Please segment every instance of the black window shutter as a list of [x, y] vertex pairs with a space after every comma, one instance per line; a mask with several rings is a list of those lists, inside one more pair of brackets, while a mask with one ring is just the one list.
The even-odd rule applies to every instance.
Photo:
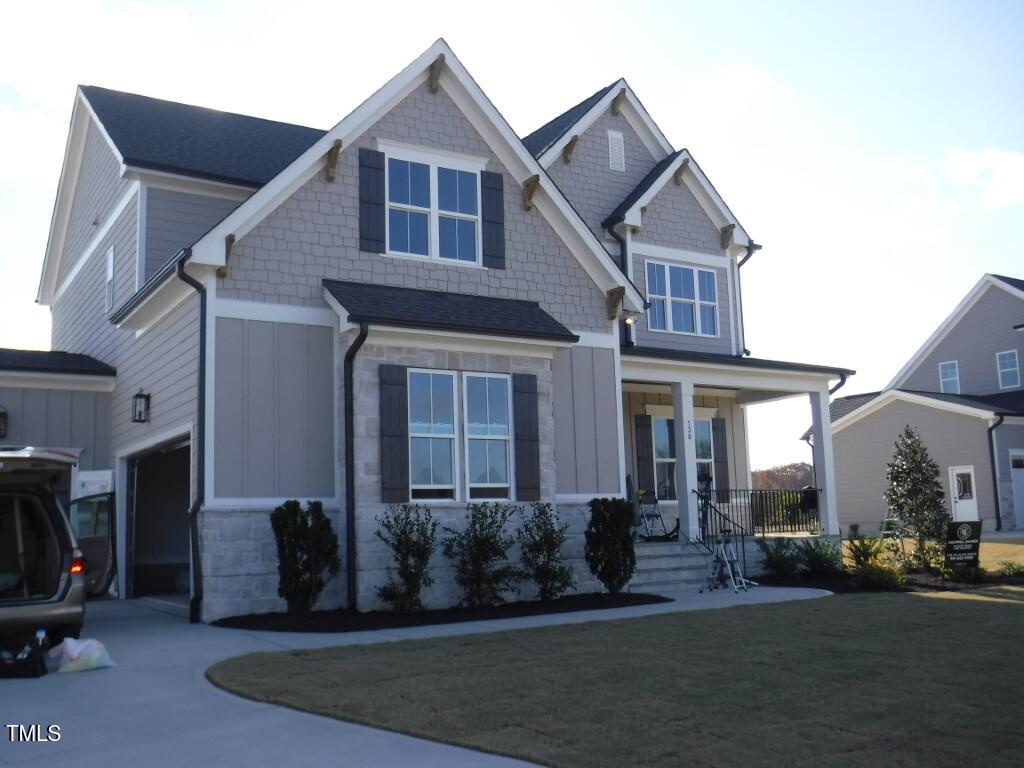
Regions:
[[408, 420], [407, 367], [382, 363], [379, 367], [380, 395], [380, 458], [382, 503], [402, 503], [409, 501], [409, 463]]
[[504, 219], [503, 178], [500, 173], [482, 171], [481, 176], [482, 250], [482, 263], [485, 268], [505, 270], [505, 242]]
[[359, 221], [360, 251], [379, 253], [385, 252], [386, 243], [385, 236], [386, 217], [385, 194], [385, 155], [381, 152], [360, 147], [358, 155], [359, 159]]
[[518, 501], [539, 501], [541, 497], [540, 479], [539, 424], [537, 382], [536, 376], [529, 374], [512, 374], [515, 453], [516, 495]]
[[654, 469], [652, 418], [647, 415], [635, 415], [635, 424], [636, 453], [637, 467], [637, 492], [656, 491], [656, 485]]
[[729, 494], [729, 472], [728, 451], [725, 418], [714, 418], [711, 420], [712, 432], [713, 458], [713, 480], [718, 503], [727, 503]]

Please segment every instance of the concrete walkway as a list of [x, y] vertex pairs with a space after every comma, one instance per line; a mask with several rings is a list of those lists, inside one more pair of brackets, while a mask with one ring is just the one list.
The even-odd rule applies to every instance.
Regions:
[[215, 688], [204, 679], [205, 669], [216, 661], [249, 652], [383, 642], [645, 616], [663, 613], [820, 597], [829, 593], [810, 589], [757, 588], [744, 595], [722, 591], [701, 595], [693, 591], [677, 594], [675, 603], [492, 621], [343, 634], [305, 634], [252, 632], [189, 624], [181, 618], [134, 601], [91, 602], [84, 636], [103, 641], [117, 665], [112, 669], [76, 674], [52, 674], [37, 680], [0, 680], [0, 725], [12, 723], [61, 726], [61, 741], [48, 743], [9, 743], [6, 728], [0, 734], [0, 764], [52, 764], [57, 759], [81, 768], [144, 764], [152, 767], [212, 765], [279, 768], [296, 764], [336, 766], [511, 768], [525, 763], [241, 699]]

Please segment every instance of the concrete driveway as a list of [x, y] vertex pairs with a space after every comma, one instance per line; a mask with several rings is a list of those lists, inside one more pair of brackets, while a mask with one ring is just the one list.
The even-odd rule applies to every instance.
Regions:
[[84, 636], [103, 641], [117, 667], [83, 673], [55, 674], [32, 680], [0, 680], [0, 724], [41, 724], [43, 733], [50, 724], [60, 725], [60, 742], [10, 744], [6, 729], [0, 732], [0, 765], [48, 764], [60, 759], [77, 768], [129, 766], [203, 766], [212, 765], [280, 768], [297, 764], [333, 766], [511, 768], [528, 764], [247, 700], [220, 691], [205, 680], [204, 671], [218, 660], [250, 652], [380, 642], [632, 617], [663, 613], [812, 598], [830, 594], [819, 590], [758, 588], [745, 595], [723, 591], [700, 595], [692, 591], [675, 595], [675, 602], [629, 608], [339, 635], [251, 632], [188, 624], [185, 619], [159, 611], [139, 601], [90, 602]]

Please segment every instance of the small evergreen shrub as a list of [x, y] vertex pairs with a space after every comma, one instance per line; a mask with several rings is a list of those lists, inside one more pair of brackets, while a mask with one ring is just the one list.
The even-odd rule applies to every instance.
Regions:
[[767, 539], [756, 539], [757, 544], [763, 555], [762, 569], [766, 575], [778, 579], [788, 579], [794, 577], [798, 572], [801, 560], [800, 556], [795, 550], [791, 539], [782, 537]]
[[833, 576], [843, 571], [842, 560], [842, 552], [840, 546], [826, 538], [810, 538], [801, 540], [796, 545], [795, 550], [798, 557], [800, 570], [804, 576], [816, 578]]
[[1024, 564], [1011, 561], [1001, 561], [999, 564], [998, 574], [1004, 577], [1024, 577]]
[[391, 551], [397, 568], [390, 572], [388, 582], [377, 589], [378, 597], [396, 611], [404, 613], [423, 609], [421, 594], [423, 587], [432, 585], [429, 568], [429, 563], [435, 549], [436, 530], [439, 524], [433, 519], [429, 509], [416, 504], [405, 504], [395, 507], [389, 507], [384, 516], [378, 519], [379, 528], [374, 533]]
[[595, 498], [589, 502], [591, 514], [585, 533], [585, 557], [591, 571], [604, 585], [609, 593], [616, 594], [629, 582], [635, 570], [636, 562], [633, 532], [634, 508], [630, 501], [623, 499]]
[[454, 561], [457, 582], [464, 592], [463, 604], [469, 607], [478, 607], [496, 605], [504, 601], [504, 591], [516, 591], [522, 575], [516, 567], [508, 564], [508, 551], [515, 542], [515, 538], [503, 532], [515, 509], [505, 504], [484, 502], [467, 504], [467, 526], [461, 530], [444, 528], [449, 535], [444, 542], [444, 554]]
[[853, 571], [855, 571], [865, 566], [877, 564], [882, 556], [884, 549], [881, 539], [864, 537], [861, 533], [857, 524], [850, 525], [847, 545], [847, 551]]
[[537, 587], [539, 599], [546, 601], [555, 599], [574, 586], [573, 572], [564, 562], [561, 555], [561, 549], [565, 541], [568, 524], [560, 524], [550, 503], [534, 502], [531, 506], [531, 513], [524, 518], [517, 535], [521, 548], [521, 560], [525, 573], [533, 580]]
[[884, 590], [897, 590], [905, 587], [905, 579], [899, 570], [892, 566], [876, 562], [865, 564], [855, 570], [852, 577], [854, 583], [863, 589]]
[[327, 582], [340, 572], [339, 546], [332, 524], [323, 511], [322, 504], [317, 501], [308, 502], [305, 511], [297, 500], [289, 500], [271, 512], [271, 523], [277, 545], [279, 582], [278, 595], [286, 601], [289, 613], [310, 613]]

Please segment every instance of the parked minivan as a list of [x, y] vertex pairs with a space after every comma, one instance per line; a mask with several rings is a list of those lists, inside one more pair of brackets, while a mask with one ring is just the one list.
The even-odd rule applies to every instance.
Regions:
[[54, 645], [67, 636], [78, 637], [84, 621], [86, 592], [86, 564], [71, 527], [54, 492], [55, 481], [77, 463], [79, 457], [72, 451], [40, 448], [0, 447], [0, 636], [30, 635], [39, 629], [45, 629]]

